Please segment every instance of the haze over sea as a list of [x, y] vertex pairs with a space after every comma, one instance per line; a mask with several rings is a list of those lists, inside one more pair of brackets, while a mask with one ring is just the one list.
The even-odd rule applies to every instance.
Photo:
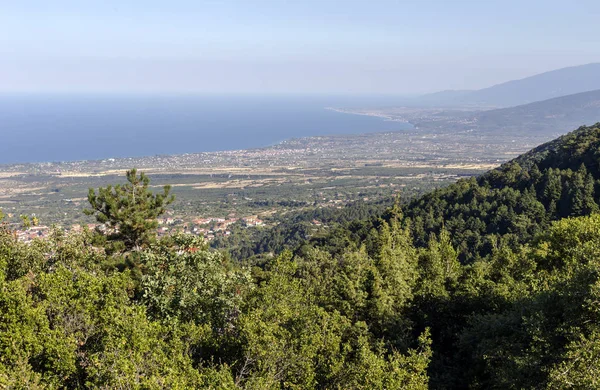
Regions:
[[2, 136], [0, 164], [31, 162], [68, 161], [175, 154], [244, 149], [268, 146], [290, 138], [314, 136], [397, 131], [412, 128], [409, 124], [387, 121], [374, 117], [344, 114], [325, 109], [327, 107], [363, 107], [371, 105], [393, 104], [393, 99], [386, 97], [244, 96], [207, 96], [75, 95], [5, 95], [0, 97], [0, 132]]

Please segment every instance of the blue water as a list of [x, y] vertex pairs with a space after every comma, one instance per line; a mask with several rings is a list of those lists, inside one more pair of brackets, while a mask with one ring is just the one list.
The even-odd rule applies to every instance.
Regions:
[[88, 95], [68, 96], [64, 95], [56, 96], [47, 95], [29, 96], [0, 96], [0, 164], [26, 162], [65, 161], [187, 153], [254, 148], [271, 145], [286, 139], [306, 136], [398, 131], [410, 128], [408, 124], [387, 121], [372, 117], [344, 114], [325, 109], [325, 107], [360, 107], [393, 104], [393, 100], [388, 98], [293, 97], [237, 96], [94, 96]]

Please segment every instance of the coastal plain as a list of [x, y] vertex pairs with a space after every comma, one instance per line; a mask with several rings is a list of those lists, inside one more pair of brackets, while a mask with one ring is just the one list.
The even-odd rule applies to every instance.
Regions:
[[216, 218], [279, 214], [311, 207], [339, 207], [354, 201], [374, 202], [399, 194], [405, 200], [457, 180], [482, 173], [549, 139], [551, 135], [504, 135], [422, 129], [408, 131], [296, 138], [265, 148], [216, 152], [82, 161], [0, 165], [0, 203], [10, 222], [17, 224], [21, 214], [35, 215], [42, 223], [55, 223], [66, 226], [93, 222], [81, 212], [87, 205], [87, 189], [124, 182], [124, 171], [135, 167], [147, 173], [156, 187], [169, 184], [177, 198], [170, 215], [182, 221], [210, 217]]

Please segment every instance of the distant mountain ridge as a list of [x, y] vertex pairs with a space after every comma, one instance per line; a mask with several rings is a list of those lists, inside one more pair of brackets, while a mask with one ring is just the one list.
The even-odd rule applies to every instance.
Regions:
[[470, 91], [443, 91], [421, 96], [418, 101], [428, 104], [450, 105], [454, 106], [461, 105], [507, 107], [521, 105], [568, 95], [600, 89], [600, 62], [583, 65], [563, 68], [535, 75], [521, 79], [506, 82], [478, 90]]
[[439, 116], [433, 116], [412, 122], [417, 127], [421, 129], [437, 129], [442, 128], [449, 131], [475, 131], [485, 133], [496, 133], [520, 135], [534, 134], [539, 135], [545, 135], [554, 137], [564, 132], [564, 129], [575, 128], [583, 125], [597, 123], [600, 119], [600, 89], [592, 91], [579, 93], [512, 107], [481, 111], [459, 112], [446, 111]]

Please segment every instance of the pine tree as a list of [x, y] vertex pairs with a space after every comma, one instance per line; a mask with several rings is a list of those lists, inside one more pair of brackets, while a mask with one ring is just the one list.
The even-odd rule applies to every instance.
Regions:
[[584, 201], [583, 203], [584, 215], [588, 215], [593, 213], [597, 213], [599, 211], [599, 207], [595, 200], [595, 182], [594, 177], [589, 172], [586, 176], [583, 190]]
[[548, 213], [552, 216], [556, 215], [558, 203], [561, 198], [562, 192], [562, 182], [560, 173], [559, 169], [555, 170], [551, 168], [546, 171], [546, 181], [544, 189], [543, 194], [548, 206]]
[[534, 185], [537, 185], [540, 181], [542, 178], [542, 174], [537, 165], [538, 164], [533, 164], [533, 165], [530, 170], [529, 174], [531, 178]]
[[157, 218], [165, 212], [165, 207], [174, 201], [174, 196], [170, 194], [170, 186], [164, 186], [162, 193], [153, 194], [149, 189], [150, 179], [143, 173], [138, 176], [136, 168], [126, 172], [127, 184], [113, 186], [109, 185], [105, 188], [99, 188], [98, 193], [90, 187], [88, 199], [92, 209], [83, 210], [85, 214], [95, 216], [97, 221], [106, 226], [108, 241], [112, 243], [114, 248], [119, 248], [127, 251], [138, 250], [152, 242], [155, 238], [158, 225]]

